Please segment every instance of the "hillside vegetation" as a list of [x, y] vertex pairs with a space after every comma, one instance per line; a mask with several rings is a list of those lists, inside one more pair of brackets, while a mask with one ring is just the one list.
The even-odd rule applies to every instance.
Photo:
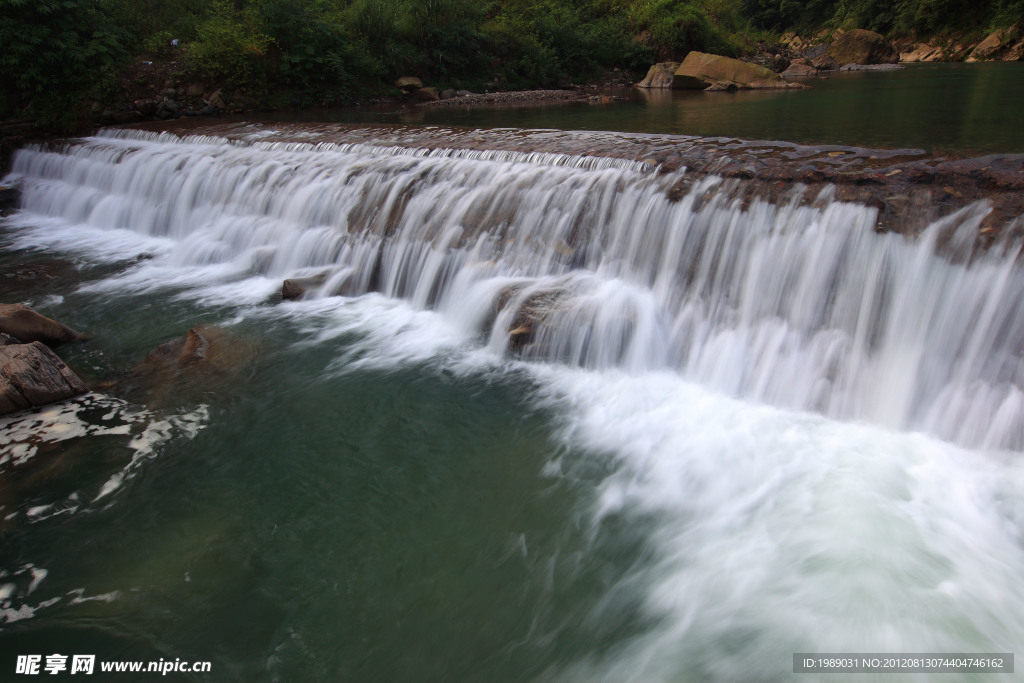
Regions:
[[398, 76], [413, 75], [442, 86], [504, 89], [559, 86], [585, 81], [614, 68], [637, 73], [656, 61], [678, 59], [693, 49], [735, 56], [752, 50], [757, 42], [783, 30], [828, 26], [868, 28], [885, 33], [928, 34], [1009, 26], [1024, 16], [1024, 0], [669, 0], [512, 0], [487, 2], [479, 0], [0, 0], [0, 71], [5, 75], [0, 90], [0, 117], [26, 117], [68, 126], [87, 113], [86, 107], [118, 97], [118, 81], [132, 62], [145, 59], [172, 61], [181, 78], [254, 94], [272, 104], [346, 103], [389, 86]]

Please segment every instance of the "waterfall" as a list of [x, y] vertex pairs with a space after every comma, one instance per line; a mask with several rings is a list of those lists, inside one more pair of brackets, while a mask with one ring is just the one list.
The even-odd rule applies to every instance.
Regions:
[[936, 221], [917, 237], [874, 233], [878, 209], [837, 200], [832, 189], [813, 193], [797, 185], [783, 198], [758, 197], [745, 182], [659, 169], [650, 162], [550, 153], [409, 148], [368, 143], [322, 144], [132, 133], [104, 134], [61, 149], [28, 148], [17, 153], [10, 180], [20, 184], [25, 217], [164, 239], [168, 249], [138, 268], [153, 268], [154, 277], [196, 266], [218, 265], [224, 279], [315, 277], [315, 296], [357, 296], [374, 291], [437, 311], [473, 331], [495, 353], [597, 369], [618, 368], [630, 373], [665, 370], [734, 397], [902, 430], [923, 431], [970, 448], [1024, 449], [1024, 273], [1016, 266], [1017, 247], [1005, 245], [961, 259], [942, 252], [973, 239], [990, 207], [978, 201]]

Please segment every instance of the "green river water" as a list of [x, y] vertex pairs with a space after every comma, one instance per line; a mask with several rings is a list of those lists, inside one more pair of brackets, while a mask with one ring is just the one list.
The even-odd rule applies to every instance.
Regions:
[[[317, 147], [314, 131], [287, 144], [261, 142], [267, 122], [244, 141], [107, 134], [70, 148], [20, 153], [10, 178], [24, 189], [22, 209], [0, 222], [0, 272], [0, 301], [22, 301], [92, 337], [59, 353], [97, 391], [63, 404], [0, 418], [0, 680], [387, 681], [641, 681], [910, 680], [906, 674], [793, 674], [793, 653], [1024, 653], [1024, 375], [1024, 280], [1010, 250], [955, 264], [933, 253], [938, 230], [977, 231], [985, 206], [968, 207], [916, 241], [871, 232], [876, 210], [823, 197], [800, 205], [739, 200], [744, 187], [705, 177], [681, 202], [665, 199], [681, 171], [661, 175], [644, 165], [580, 157], [421, 153], [373, 144]], [[803, 92], [675, 96], [610, 105], [376, 115], [375, 122], [609, 130], [997, 152], [1023, 152], [1021, 65], [924, 66], [894, 73], [838, 75]], [[155, 377], [139, 368], [149, 351], [199, 324], [224, 334], [215, 363]], [[210, 662], [210, 672], [111, 673], [103, 662]], [[280, 301], [283, 278], [323, 274], [325, 287], [300, 301]], [[96, 655], [95, 674], [43, 671], [49, 655]], [[38, 676], [16, 673], [29, 654], [42, 657]], [[512, 328], [532, 325], [524, 348]], [[943, 680], [989, 679], [960, 672]], [[516, 130], [480, 131], [498, 140]]]

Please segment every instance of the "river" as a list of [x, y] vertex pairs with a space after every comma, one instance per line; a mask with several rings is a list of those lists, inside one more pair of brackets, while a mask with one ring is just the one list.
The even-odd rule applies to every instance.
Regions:
[[[879, 209], [838, 199], [834, 188], [751, 197], [744, 181], [701, 174], [673, 196], [687, 169], [662, 170], [649, 161], [560, 152], [426, 149], [411, 138], [432, 133], [396, 127], [384, 143], [375, 129], [363, 141], [325, 142], [322, 127], [295, 125], [281, 141], [265, 123], [234, 137], [111, 131], [62, 148], [27, 148], [16, 157], [11, 178], [24, 190], [20, 210], [3, 220], [0, 269], [37, 273], [5, 285], [7, 299], [21, 300], [93, 337], [59, 352], [97, 390], [80, 399], [0, 419], [0, 669], [10, 676], [20, 655], [96, 655], [98, 661], [210, 662], [211, 673], [172, 673], [168, 680], [367, 681], [719, 681], [834, 680], [835, 674], [793, 674], [793, 653], [1012, 653], [1024, 647], [1024, 348], [1024, 282], [1014, 241], [960, 260], [945, 249], [976, 234], [990, 207], [982, 200], [945, 213], [915, 237], [873, 232]], [[153, 348], [198, 326], [211, 342], [208, 362], [153, 372], [144, 361]], [[304, 299], [281, 301], [281, 282], [296, 277], [315, 278]], [[522, 132], [480, 129], [481, 146], [499, 149]]]

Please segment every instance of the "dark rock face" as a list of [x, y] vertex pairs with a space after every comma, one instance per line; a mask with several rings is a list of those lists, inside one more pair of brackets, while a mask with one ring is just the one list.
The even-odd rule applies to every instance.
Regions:
[[897, 51], [884, 37], [877, 33], [862, 29], [855, 29], [846, 32], [839, 36], [829, 47], [827, 52], [840, 66], [848, 64], [877, 64], [896, 63], [899, 58]]
[[409, 76], [405, 76], [396, 80], [395, 85], [398, 88], [407, 92], [411, 92], [423, 87], [422, 81], [418, 78]]
[[325, 279], [324, 275], [311, 277], [287, 279], [282, 283], [282, 298], [285, 300], [294, 300], [302, 298], [308, 290], [323, 286]]
[[45, 345], [37, 341], [27, 344], [11, 344], [9, 336], [0, 347], [0, 415], [34, 407], [42, 406], [88, 392], [86, 385]]
[[38, 313], [23, 304], [0, 304], [0, 332], [8, 334], [25, 343], [38, 341], [51, 346], [79, 340], [83, 337], [70, 328]]
[[651, 66], [646, 76], [643, 80], [636, 84], [636, 87], [647, 88], [667, 89], [672, 88], [673, 79], [676, 71], [680, 67], [680, 62], [661, 62]]
[[791, 61], [789, 67], [781, 74], [784, 78], [816, 76], [817, 70], [807, 58], [798, 58]]

